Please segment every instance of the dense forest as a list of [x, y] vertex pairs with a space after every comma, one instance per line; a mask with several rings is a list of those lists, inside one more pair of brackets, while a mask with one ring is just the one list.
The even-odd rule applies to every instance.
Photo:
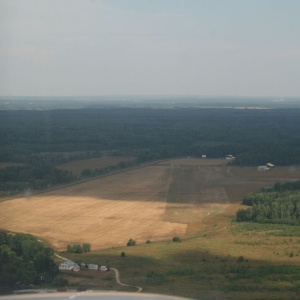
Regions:
[[[247, 109], [213, 108], [186, 108], [178, 107], [166, 109], [152, 108], [125, 108], [115, 107], [111, 108], [40, 110], [0, 110], [0, 162], [13, 162], [21, 165], [0, 170], [0, 190], [18, 191], [25, 188], [40, 189], [62, 183], [68, 183], [76, 179], [70, 172], [58, 170], [56, 166], [67, 161], [106, 155], [128, 155], [136, 157], [136, 164], [154, 160], [175, 157], [207, 155], [208, 158], [224, 157], [228, 154], [233, 154], [236, 158], [233, 163], [239, 165], [259, 165], [271, 162], [276, 165], [300, 164], [300, 134], [299, 109]], [[85, 176], [95, 176], [107, 171], [100, 170], [91, 172], [87, 170]]]
[[271, 188], [260, 191], [246, 196], [243, 201], [243, 204], [252, 207], [245, 209], [240, 209], [237, 213], [237, 221], [239, 222], [248, 221], [260, 223], [288, 224], [291, 225], [300, 225], [300, 181], [293, 182], [277, 183]]
[[53, 260], [53, 249], [48, 247], [32, 235], [18, 233], [16, 234], [9, 234], [0, 230], [0, 280], [1, 284], [0, 289], [0, 293], [6, 292], [14, 288], [27, 288], [34, 285], [48, 284], [54, 281], [58, 273], [58, 269]]

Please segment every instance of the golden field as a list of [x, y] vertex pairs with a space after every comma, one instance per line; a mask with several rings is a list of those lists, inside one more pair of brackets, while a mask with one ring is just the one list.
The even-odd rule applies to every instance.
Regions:
[[[11, 231], [29, 233], [37, 236], [47, 241], [58, 250], [65, 250], [68, 244], [83, 243], [90, 243], [93, 249], [100, 249], [112, 247], [124, 246], [131, 237], [139, 243], [145, 243], [148, 239], [152, 241], [167, 240], [175, 236], [192, 236], [204, 230], [209, 231], [206, 225], [218, 217], [222, 213], [226, 213], [233, 217], [244, 195], [265, 186], [269, 186], [277, 180], [272, 172], [264, 173], [265, 178], [247, 178], [239, 174], [239, 168], [229, 169], [225, 160], [193, 159], [174, 159], [96, 179], [51, 191], [30, 196], [28, 195], [0, 202], [0, 228]], [[276, 169], [280, 176], [287, 177], [284, 173], [289, 171]], [[218, 226], [219, 230], [225, 227], [225, 223]]]

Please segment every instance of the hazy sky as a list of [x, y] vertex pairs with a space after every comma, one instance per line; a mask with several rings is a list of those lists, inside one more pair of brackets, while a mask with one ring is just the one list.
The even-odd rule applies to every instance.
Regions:
[[300, 0], [0, 0], [0, 95], [30, 96], [167, 95], [228, 95], [251, 96], [275, 96], [279, 97], [300, 96]]

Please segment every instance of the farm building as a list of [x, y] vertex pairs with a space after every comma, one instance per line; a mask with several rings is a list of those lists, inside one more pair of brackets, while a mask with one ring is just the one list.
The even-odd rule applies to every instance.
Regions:
[[99, 269], [102, 271], [107, 271], [109, 269], [105, 266], [101, 266]]
[[258, 171], [269, 171], [270, 169], [270, 168], [264, 165], [265, 166], [260, 166], [258, 167]]
[[70, 260], [67, 260], [63, 262], [59, 265], [59, 270], [73, 270], [73, 269], [77, 271], [81, 270], [80, 269], [80, 267], [74, 262]]
[[88, 264], [88, 269], [91, 270], [98, 270], [98, 265], [96, 264]]
[[275, 165], [271, 163], [267, 163], [266, 166], [270, 168], [274, 168], [275, 166]]
[[234, 156], [230, 154], [231, 155], [227, 155], [226, 158], [226, 160], [232, 160], [236, 158]]

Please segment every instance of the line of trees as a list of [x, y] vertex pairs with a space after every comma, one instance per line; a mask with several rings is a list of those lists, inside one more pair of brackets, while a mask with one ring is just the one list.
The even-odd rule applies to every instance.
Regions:
[[122, 169], [131, 167], [137, 164], [138, 163], [134, 160], [130, 161], [122, 161], [114, 165], [109, 166], [101, 168], [89, 169], [84, 169], [81, 173], [81, 177], [86, 178], [98, 176], [103, 175], [110, 173], [114, 171], [120, 170]]
[[296, 225], [300, 225], [300, 180], [295, 182], [291, 182], [277, 183], [271, 188], [260, 191], [246, 196], [243, 200], [243, 204], [251, 207], [245, 209], [240, 209], [237, 213], [236, 218], [238, 222], [250, 221], [260, 223], [272, 223]]
[[[236, 156], [235, 164], [246, 165], [255, 165], [271, 161], [276, 164], [284, 165], [300, 163], [300, 136], [299, 109], [251, 110], [178, 108], [174, 109], [126, 108], [105, 109], [55, 110], [49, 111], [0, 111], [1, 126], [0, 131], [0, 137], [2, 144], [0, 151], [0, 161], [28, 162], [29, 157], [43, 153], [71, 152], [100, 153], [107, 151], [116, 151], [121, 154], [137, 156], [141, 161], [176, 156], [200, 156], [205, 153], [208, 157], [222, 157], [230, 153]], [[53, 155], [49, 161], [55, 165], [66, 158], [59, 155]]]
[[76, 253], [80, 254], [81, 253], [86, 253], [91, 251], [91, 245], [88, 243], [83, 243], [85, 244], [80, 245], [82, 244], [78, 244], [72, 245], [68, 244], [67, 248], [67, 252], [70, 253]]
[[0, 169], [0, 191], [19, 192], [26, 190], [26, 189], [39, 190], [54, 186], [54, 185], [61, 184], [69, 183], [75, 180], [76, 178], [72, 173], [66, 170], [61, 170], [55, 167], [48, 164], [31, 164], [33, 165], [17, 166], [12, 166]]

